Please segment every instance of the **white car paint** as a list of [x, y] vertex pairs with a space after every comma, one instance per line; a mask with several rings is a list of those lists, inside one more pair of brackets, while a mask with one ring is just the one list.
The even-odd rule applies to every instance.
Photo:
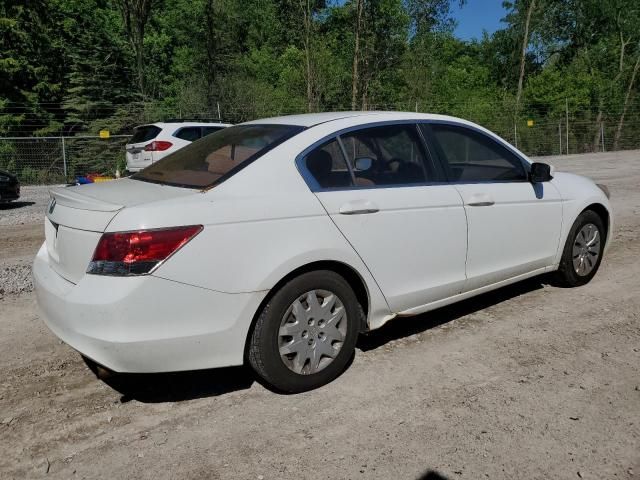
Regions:
[[[424, 312], [558, 267], [564, 242], [577, 215], [592, 203], [611, 211], [608, 199], [590, 179], [556, 172], [553, 180], [544, 184], [518, 183], [437, 184], [391, 188], [358, 188], [313, 192], [296, 166], [296, 158], [316, 143], [345, 129], [389, 122], [448, 122], [481, 130], [528, 162], [526, 156], [493, 134], [467, 121], [445, 116], [394, 112], [342, 112], [293, 116], [250, 122], [246, 125], [272, 124], [297, 125], [307, 127], [212, 189], [189, 189], [129, 179], [51, 190], [55, 205], [45, 219], [46, 241], [35, 258], [33, 271], [36, 293], [47, 324], [56, 335], [83, 354], [113, 370], [125, 372], [159, 372], [243, 364], [245, 344], [255, 315], [268, 293], [287, 275], [314, 262], [332, 261], [349, 267], [362, 280], [367, 294], [367, 328], [376, 329], [394, 317]], [[85, 273], [102, 233], [202, 224], [204, 230], [147, 276], [115, 277]], [[365, 215], [344, 214], [351, 209], [376, 211]], [[613, 223], [609, 212], [609, 231]]]
[[[551, 182], [534, 184], [522, 183], [469, 184], [455, 186], [462, 197], [467, 215], [469, 248], [467, 254], [465, 292], [551, 265], [558, 250], [562, 219], [562, 209], [561, 198], [557, 189]], [[489, 202], [492, 206], [475, 206], [476, 202], [482, 204]]]
[[[319, 192], [317, 195], [334, 222], [363, 260], [383, 291], [392, 311], [399, 312], [425, 303], [461, 293], [465, 283], [465, 259], [467, 247], [467, 222], [461, 199], [455, 188], [446, 184], [402, 188], [402, 195], [398, 195], [398, 189], [389, 188]], [[358, 208], [358, 202], [366, 201], [379, 212], [371, 215], [344, 215], [345, 206]]]
[[[129, 143], [125, 145], [126, 153], [126, 164], [128, 172], [137, 172], [170, 154], [192, 143], [193, 142], [177, 137], [183, 129], [192, 127], [207, 128], [225, 128], [232, 125], [231, 124], [216, 122], [184, 122], [158, 122], [150, 124], [141, 125], [135, 128], [156, 127], [158, 132], [153, 136], [142, 141], [138, 142]], [[165, 141], [171, 143], [171, 147], [165, 150], [159, 151], [148, 151], [144, 148], [154, 141]]]

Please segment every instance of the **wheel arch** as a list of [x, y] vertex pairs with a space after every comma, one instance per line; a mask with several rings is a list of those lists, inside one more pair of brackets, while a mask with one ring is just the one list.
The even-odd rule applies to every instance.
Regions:
[[609, 240], [610, 230], [610, 213], [608, 209], [604, 205], [600, 203], [592, 203], [586, 207], [579, 213], [581, 214], [584, 212], [589, 210], [595, 212], [602, 220], [604, 224], [605, 228], [605, 241]]
[[364, 331], [368, 330], [368, 319], [371, 306], [371, 296], [369, 290], [365, 281], [357, 270], [351, 266], [343, 262], [332, 260], [318, 260], [300, 266], [291, 271], [281, 278], [269, 291], [258, 307], [252, 319], [245, 341], [244, 356], [246, 357], [250, 343], [250, 339], [256, 322], [264, 307], [281, 287], [289, 281], [305, 273], [321, 270], [326, 270], [334, 272], [343, 277], [352, 288], [364, 312], [364, 314], [361, 320], [360, 331]]

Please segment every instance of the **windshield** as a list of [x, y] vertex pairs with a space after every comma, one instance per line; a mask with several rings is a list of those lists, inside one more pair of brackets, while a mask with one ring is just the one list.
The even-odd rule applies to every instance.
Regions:
[[191, 188], [208, 188], [228, 178], [276, 146], [303, 130], [305, 127], [285, 125], [252, 124], [229, 127], [207, 136], [171, 154], [130, 177], [139, 180]]

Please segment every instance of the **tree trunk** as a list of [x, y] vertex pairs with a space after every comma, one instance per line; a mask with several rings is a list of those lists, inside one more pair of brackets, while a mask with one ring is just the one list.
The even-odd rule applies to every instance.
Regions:
[[151, 10], [154, 0], [117, 0], [116, 3], [121, 14], [125, 28], [125, 32], [131, 44], [135, 54], [139, 90], [142, 97], [145, 98], [146, 94], [146, 83], [144, 73], [144, 41], [145, 27], [150, 15]]
[[312, 12], [310, 0], [301, 0], [301, 6], [303, 10], [304, 37], [303, 41], [305, 54], [305, 74], [306, 86], [307, 108], [308, 113], [314, 111], [314, 76], [311, 58], [311, 44]]
[[614, 138], [614, 142], [613, 146], [614, 150], [618, 150], [622, 131], [624, 125], [624, 121], [630, 98], [633, 90], [633, 88], [638, 71], [640, 68], [640, 55], [638, 55], [632, 73], [631, 78], [629, 82], [625, 98], [621, 115], [619, 120]]
[[[209, 106], [213, 106], [215, 100], [213, 92], [215, 87], [217, 72], [217, 44], [218, 46], [217, 36], [214, 0], [207, 0], [205, 7], [206, 40], [207, 56], [207, 64], [206, 68], [207, 76], [206, 80], [207, 90], [207, 99]], [[219, 93], [216, 92], [217, 98], [219, 99]]]
[[623, 71], [624, 65], [625, 50], [627, 46], [631, 41], [631, 36], [626, 41], [623, 32], [623, 28], [621, 24], [621, 20], [622, 12], [619, 12], [616, 19], [616, 23], [618, 27], [618, 30], [620, 42], [619, 69], [615, 81], [619, 78]]
[[527, 11], [523, 36], [521, 55], [520, 62], [520, 67], [516, 100], [516, 116], [520, 107], [520, 103], [523, 87], [524, 77], [525, 73], [526, 53], [529, 42], [529, 30], [532, 13], [535, 7], [535, 0], [530, 0], [530, 2]]
[[360, 52], [360, 37], [361, 33], [363, 9], [364, 5], [364, 0], [357, 0], [356, 15], [356, 22], [353, 60], [352, 81], [352, 97], [351, 106], [352, 110], [356, 110], [357, 106], [358, 95], [359, 73], [358, 69]]
[[595, 152], [599, 151], [599, 149], [601, 138], [601, 123], [603, 114], [602, 109], [602, 102], [601, 100], [599, 109], [596, 120], [594, 137], [593, 138], [592, 150]]
[[139, 89], [143, 99], [146, 97], [146, 85], [144, 73], [144, 34], [145, 26], [143, 22], [138, 21], [137, 24], [136, 34], [135, 47]]

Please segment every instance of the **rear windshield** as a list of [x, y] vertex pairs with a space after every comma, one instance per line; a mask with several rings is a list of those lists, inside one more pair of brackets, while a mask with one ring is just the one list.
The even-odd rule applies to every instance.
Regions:
[[302, 126], [254, 124], [229, 127], [209, 135], [173, 153], [135, 174], [131, 178], [144, 181], [193, 188], [208, 188], [228, 178], [271, 149], [303, 130]]
[[148, 125], [135, 128], [134, 133], [129, 143], [137, 143], [146, 142], [151, 140], [155, 138], [160, 132], [162, 128], [152, 125]]

